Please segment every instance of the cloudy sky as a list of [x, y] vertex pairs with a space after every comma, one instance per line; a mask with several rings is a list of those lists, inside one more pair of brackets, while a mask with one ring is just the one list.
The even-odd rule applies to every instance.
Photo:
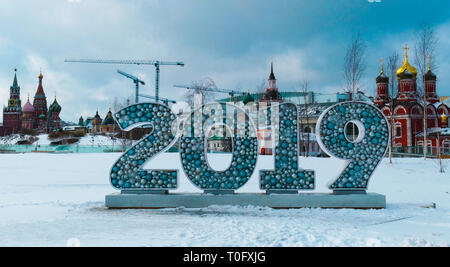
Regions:
[[65, 120], [77, 121], [80, 115], [92, 116], [98, 108], [103, 117], [116, 96], [123, 99], [133, 94], [133, 83], [115, 72], [120, 69], [138, 76], [148, 83], [142, 87], [142, 93], [154, 94], [154, 70], [152, 66], [81, 64], [64, 63], [65, 58], [136, 59], [154, 59], [170, 61], [185, 61], [186, 67], [163, 66], [161, 72], [160, 96], [178, 100], [183, 99], [184, 89], [172, 88], [172, 84], [188, 84], [192, 81], [212, 78], [218, 87], [235, 89], [251, 87], [252, 91], [268, 76], [272, 57], [279, 88], [283, 91], [295, 90], [301, 80], [309, 79], [312, 90], [319, 92], [335, 92], [343, 89], [342, 68], [345, 48], [357, 31], [368, 44], [367, 57], [367, 69], [362, 84], [368, 94], [375, 94], [375, 77], [379, 74], [379, 57], [387, 57], [395, 51], [402, 55], [402, 47], [406, 42], [412, 47], [414, 43], [414, 33], [422, 22], [426, 22], [435, 27], [438, 34], [438, 95], [450, 95], [450, 15], [450, 1], [444, 0], [376, 0], [288, 0], [282, 1], [266, 0], [23, 0], [2, 0], [0, 8], [0, 103], [6, 105], [15, 67], [17, 68], [22, 100], [26, 101], [27, 94], [34, 96], [37, 86], [37, 77], [41, 68], [44, 76], [44, 88], [49, 101], [53, 101], [55, 93], [62, 108], [61, 118]]

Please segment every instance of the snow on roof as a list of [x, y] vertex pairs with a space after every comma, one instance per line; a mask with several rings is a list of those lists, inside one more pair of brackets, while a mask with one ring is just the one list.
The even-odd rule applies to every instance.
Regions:
[[[313, 133], [301, 133], [299, 134], [300, 140], [304, 140], [315, 141], [316, 139], [316, 135]], [[308, 137], [309, 135], [309, 139]]]
[[[427, 135], [430, 134], [435, 134], [440, 133], [440, 135], [450, 135], [450, 128], [440, 128], [436, 127], [434, 128], [428, 128], [427, 131]], [[424, 133], [422, 132], [420, 132], [416, 134], [416, 137], [423, 137], [424, 135]]]

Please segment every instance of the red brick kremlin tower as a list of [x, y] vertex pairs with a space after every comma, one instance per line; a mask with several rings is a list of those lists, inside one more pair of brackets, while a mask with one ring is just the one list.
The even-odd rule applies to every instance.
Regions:
[[14, 133], [20, 131], [21, 127], [21, 120], [22, 110], [20, 96], [20, 87], [17, 80], [17, 69], [15, 69], [13, 84], [10, 88], [10, 97], [8, 101], [8, 106], [3, 108], [3, 127], [8, 128]]
[[43, 122], [42, 123], [42, 118], [39, 117], [43, 114], [44, 114], [44, 118], [47, 114], [47, 103], [45, 93], [42, 84], [43, 76], [41, 72], [38, 77], [39, 79], [39, 84], [37, 90], [35, 94], [33, 103], [34, 111], [34, 117], [33, 128], [35, 129], [37, 128], [42, 129], [44, 127], [39, 127]]
[[34, 116], [34, 109], [33, 105], [29, 102], [29, 97], [28, 97], [27, 101], [23, 107], [22, 108], [23, 113], [22, 120], [22, 129], [31, 130], [33, 130]]

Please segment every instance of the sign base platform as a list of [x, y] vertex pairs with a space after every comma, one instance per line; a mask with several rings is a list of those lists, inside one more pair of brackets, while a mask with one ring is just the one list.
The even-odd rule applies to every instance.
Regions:
[[174, 193], [166, 194], [129, 194], [115, 193], [105, 196], [105, 204], [107, 208], [116, 209], [157, 209], [182, 207], [189, 208], [205, 208], [209, 206], [222, 206], [226, 205], [239, 206], [260, 206], [281, 209], [308, 208], [332, 208], [367, 209], [382, 209], [386, 207], [386, 196], [377, 193], [357, 194], [313, 193], [291, 194], [278, 194], [248, 193], [226, 194], [221, 195], [205, 194], [178, 194]]

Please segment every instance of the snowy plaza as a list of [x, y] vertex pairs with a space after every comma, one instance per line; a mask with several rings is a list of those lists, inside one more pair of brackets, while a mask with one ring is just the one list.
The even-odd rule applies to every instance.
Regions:
[[[387, 198], [387, 208], [380, 210], [325, 209], [301, 209], [279, 210], [261, 207], [216, 206], [203, 209], [187, 209], [183, 208], [152, 210], [108, 210], [104, 205], [104, 196], [117, 191], [109, 184], [108, 173], [113, 163], [119, 157], [120, 153], [84, 154], [0, 154], [0, 169], [0, 219], [0, 246], [63, 246], [70, 245], [93, 246], [392, 246], [450, 246], [450, 186], [448, 173], [439, 173], [436, 160], [394, 158], [392, 166], [385, 158], [370, 180], [369, 191], [384, 194]], [[339, 160], [327, 158], [302, 158], [298, 159], [302, 168], [316, 170], [316, 192], [330, 192], [326, 185], [329, 180], [334, 178], [344, 162]], [[166, 153], [146, 164], [145, 168], [182, 168], [178, 153]], [[260, 192], [256, 172], [274, 165], [271, 156], [260, 156], [253, 177], [238, 192]], [[213, 154], [208, 156], [213, 167], [219, 169], [226, 167], [230, 160], [229, 155]], [[180, 170], [178, 192], [201, 193], [186, 178]], [[16, 170], [15, 175], [11, 176], [10, 168]]]
[[[324, 0], [320, 1], [228, 0], [217, 1], [179, 0], [119, 0], [97, 1], [73, 0], [2, 0], [0, 11], [0, 163], [0, 247], [151, 247], [154, 254], [144, 254], [144, 258], [163, 259], [165, 264], [278, 263], [291, 259], [300, 262], [304, 254], [276, 248], [331, 247], [450, 247], [450, 1]], [[164, 258], [157, 247], [173, 250]]]

